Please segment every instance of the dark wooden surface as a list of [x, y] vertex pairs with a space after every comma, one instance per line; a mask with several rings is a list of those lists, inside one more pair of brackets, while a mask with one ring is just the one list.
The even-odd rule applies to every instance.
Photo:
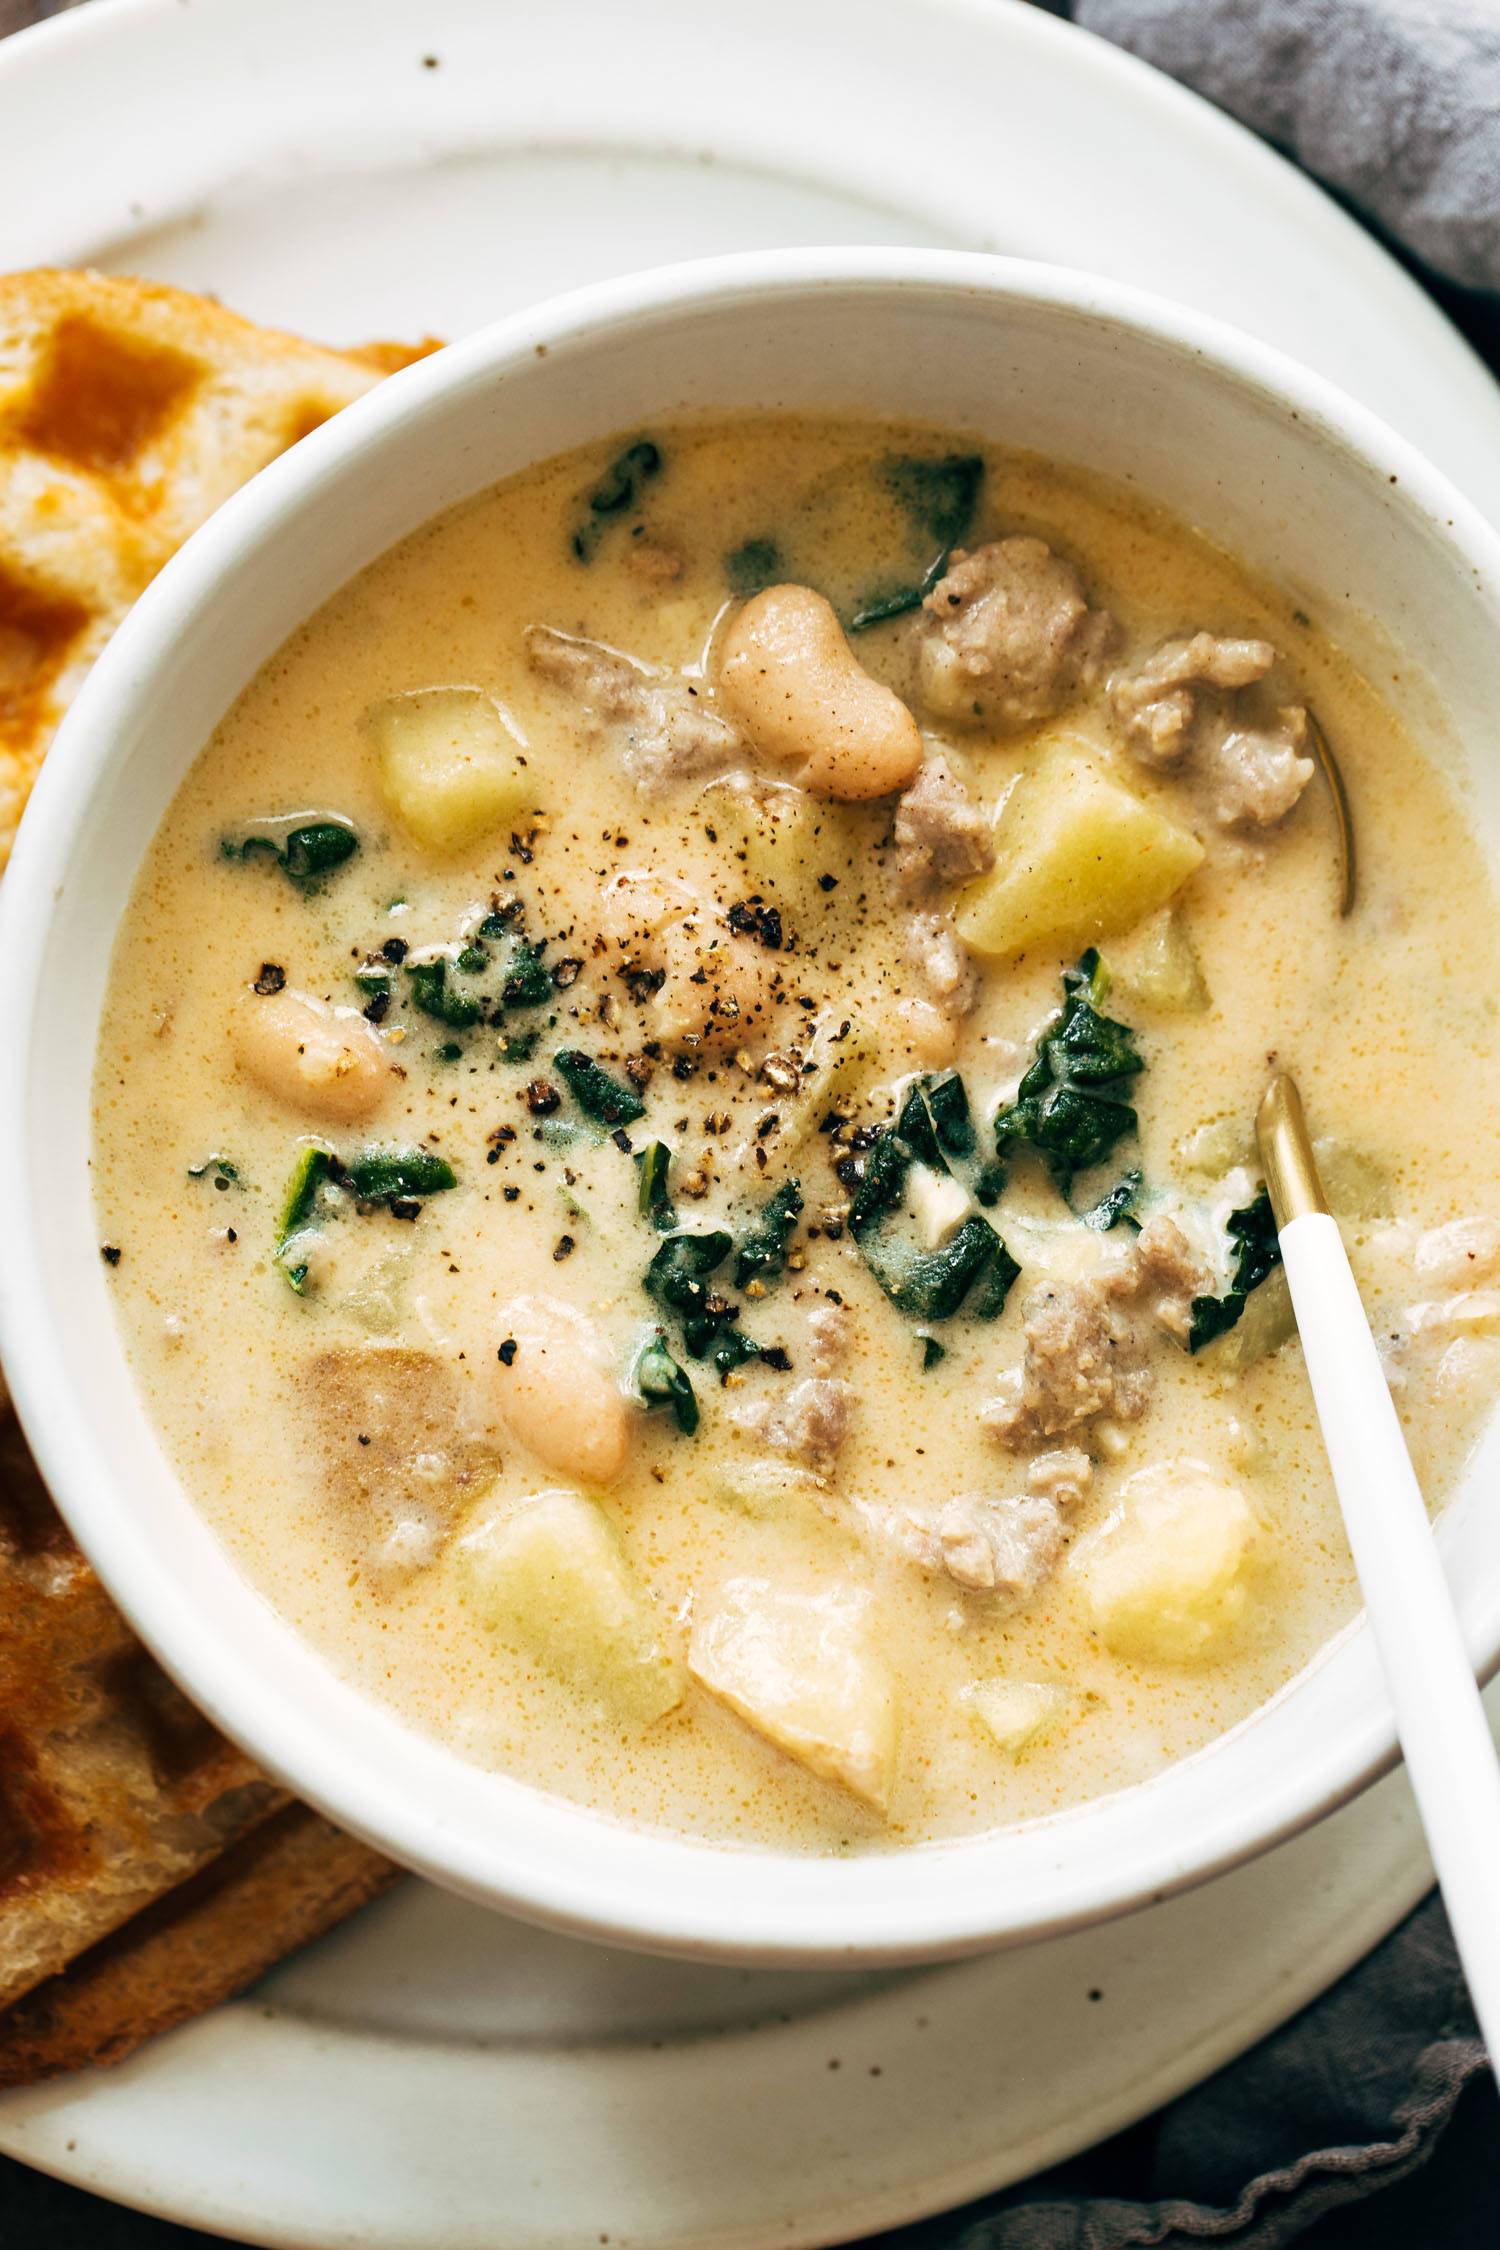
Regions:
[[[1410, 2182], [1318, 2224], [1300, 2239], [1306, 2250], [1493, 2250], [1500, 2241], [1500, 2104], [1492, 2080], [1471, 2087], [1433, 2161]], [[0, 2158], [0, 2250], [210, 2250], [211, 2237], [127, 2211]], [[1094, 2153], [1087, 2162], [1101, 2192], [1128, 2197], [1149, 2156], [1157, 2126], [1149, 2118]], [[1500, 371], [1500, 303], [1439, 284], [1423, 274], [1424, 282], [1491, 365]], [[961, 2241], [965, 2232], [961, 2218], [949, 2218], [887, 2237], [882, 2250], [932, 2250]], [[1, 37], [87, 0], [0, 0]], [[1067, 14], [1066, 0], [1037, 0], [1055, 13]], [[504, 2250], [502, 2220], [495, 2250]]]

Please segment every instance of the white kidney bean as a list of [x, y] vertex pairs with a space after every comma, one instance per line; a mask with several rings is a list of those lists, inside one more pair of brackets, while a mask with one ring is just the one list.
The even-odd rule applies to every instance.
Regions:
[[923, 748], [918, 722], [900, 699], [859, 665], [830, 602], [809, 588], [784, 584], [767, 589], [746, 603], [725, 634], [717, 687], [720, 702], [760, 754], [794, 767], [793, 778], [816, 795], [847, 800], [874, 799], [906, 788], [922, 764]]
[[612, 1484], [624, 1467], [630, 1436], [630, 1411], [611, 1371], [607, 1346], [592, 1320], [564, 1302], [547, 1296], [526, 1294], [514, 1298], [500, 1310], [494, 1393], [502, 1419], [514, 1438], [544, 1464], [589, 1488]]
[[230, 1022], [230, 1042], [237, 1066], [263, 1089], [298, 1112], [346, 1123], [369, 1115], [380, 1105], [390, 1088], [391, 1074], [377, 1034], [355, 1011], [337, 1010], [314, 998], [290, 989], [272, 995], [247, 997], [236, 1010]]

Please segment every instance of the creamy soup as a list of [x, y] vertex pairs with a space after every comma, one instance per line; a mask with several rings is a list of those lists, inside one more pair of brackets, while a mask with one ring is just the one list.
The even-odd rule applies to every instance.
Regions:
[[[1353, 1585], [1254, 1156], [1250, 1122], [1273, 1062], [1296, 1071], [1427, 1491], [1449, 1490], [1496, 1390], [1500, 1293], [1492, 1134], [1500, 1103], [1497, 906], [1458, 795], [1312, 619], [1193, 531], [1087, 475], [928, 430], [762, 419], [657, 430], [529, 471], [431, 524], [355, 579], [285, 645], [228, 713], [162, 822], [119, 938], [97, 1065], [95, 1181], [101, 1242], [137, 1377], [168, 1454], [246, 1574], [343, 1675], [470, 1759], [630, 1821], [722, 1841], [839, 1852], [952, 1836], [1040, 1815], [1142, 1780], [1246, 1719], [1352, 1616]], [[1341, 764], [1354, 810], [1358, 890], [1349, 914], [1323, 743]]]

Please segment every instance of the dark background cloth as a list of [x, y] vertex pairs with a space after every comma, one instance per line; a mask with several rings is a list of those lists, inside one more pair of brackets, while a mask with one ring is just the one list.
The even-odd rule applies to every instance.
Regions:
[[[1440, 1903], [1431, 1895], [1368, 1960], [1272, 2038], [1157, 2114], [1061, 2167], [992, 2198], [882, 2237], [880, 2250], [1275, 2250], [1494, 2250], [1500, 2245], [1500, 2099], [1483, 2057]], [[205, 2250], [214, 2238], [130, 2212], [0, 2158], [0, 2250]], [[1493, 369], [1500, 371], [1500, 300], [1420, 275]], [[0, 36], [57, 11], [60, 0], [0, 0]], [[1056, 15], [1070, 12], [1065, 0], [1040, 0]]]

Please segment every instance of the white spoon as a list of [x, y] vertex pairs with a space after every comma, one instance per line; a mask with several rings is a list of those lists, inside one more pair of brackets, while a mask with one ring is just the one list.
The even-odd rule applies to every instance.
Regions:
[[1296, 1086], [1286, 1074], [1272, 1079], [1257, 1115], [1258, 1141], [1311, 1386], [1366, 1607], [1390, 1691], [1402, 1748], [1476, 2013], [1492, 2058], [1500, 2063], [1500, 1766], [1417, 1479], [1336, 1223], [1324, 1198]]

